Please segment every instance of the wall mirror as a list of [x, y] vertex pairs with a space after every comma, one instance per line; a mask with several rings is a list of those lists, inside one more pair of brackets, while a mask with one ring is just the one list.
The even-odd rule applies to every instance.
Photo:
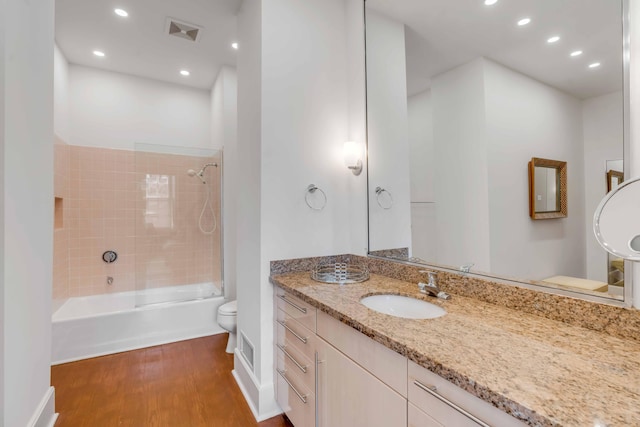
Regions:
[[[366, 1], [369, 254], [457, 271], [473, 263], [470, 274], [493, 277], [596, 300], [629, 299], [630, 289], [624, 290], [624, 261], [609, 258], [596, 240], [592, 229], [593, 213], [608, 189], [602, 173], [608, 159], [624, 159], [614, 170], [624, 174], [625, 123], [622, 116], [628, 113], [628, 67], [623, 60], [623, 40], [629, 29], [624, 24], [628, 8], [627, 0], [500, 0], [488, 6], [481, 0]], [[528, 175], [526, 166], [533, 157], [566, 161], [566, 217], [557, 220], [532, 221], [529, 212]], [[563, 211], [561, 194], [550, 187], [540, 201], [548, 204], [534, 209], [534, 215], [558, 214]], [[393, 195], [393, 206], [384, 210], [377, 202], [375, 188], [383, 188]], [[559, 186], [562, 180], [557, 167], [540, 170], [540, 178]], [[615, 263], [623, 267], [611, 271]]]
[[623, 165], [622, 167], [623, 160], [614, 160], [612, 161], [607, 161], [607, 169], [606, 173], [607, 185], [607, 192], [615, 190], [624, 180]]
[[567, 166], [566, 162], [555, 160], [537, 158], [533, 157], [528, 165], [529, 175], [529, 214], [532, 219], [544, 219], [563, 218], [567, 216]]

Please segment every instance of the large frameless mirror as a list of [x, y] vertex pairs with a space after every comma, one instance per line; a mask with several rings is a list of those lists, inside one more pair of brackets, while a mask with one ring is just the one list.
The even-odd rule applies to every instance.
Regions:
[[[594, 211], [611, 187], [623, 182], [624, 125], [628, 69], [623, 62], [623, 39], [628, 30], [622, 26], [628, 3], [622, 0], [522, 0], [487, 2], [480, 0], [366, 1], [366, 14], [369, 226], [369, 255], [424, 264], [452, 270], [471, 269], [470, 273], [559, 289], [597, 299], [624, 299], [624, 260], [609, 256], [598, 244], [591, 228]], [[562, 167], [540, 164], [540, 179], [550, 184], [540, 194], [540, 209], [527, 191], [529, 176], [526, 165], [534, 158], [564, 161], [566, 201], [561, 198]], [[393, 199], [393, 204], [379, 203], [380, 194]], [[548, 221], [534, 221], [536, 215], [556, 218]], [[606, 163], [614, 158], [619, 164]]]

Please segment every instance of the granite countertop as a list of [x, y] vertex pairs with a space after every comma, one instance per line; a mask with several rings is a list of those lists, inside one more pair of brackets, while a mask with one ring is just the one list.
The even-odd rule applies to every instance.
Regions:
[[[372, 274], [368, 281], [358, 284], [336, 285], [320, 283], [311, 279], [308, 272], [273, 275], [270, 281], [294, 295], [473, 394], [533, 426], [625, 426], [640, 425], [640, 345], [638, 341], [624, 339], [458, 295], [452, 295], [450, 300], [441, 300], [419, 293], [416, 284]], [[361, 297], [389, 292], [422, 299], [446, 308], [447, 315], [434, 319], [415, 320], [394, 317], [376, 312], [359, 303]]]

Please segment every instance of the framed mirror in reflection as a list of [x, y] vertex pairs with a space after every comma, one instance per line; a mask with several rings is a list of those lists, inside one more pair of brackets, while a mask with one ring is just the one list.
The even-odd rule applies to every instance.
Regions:
[[[478, 0], [366, 1], [366, 12], [369, 227], [369, 254], [456, 270], [473, 263], [471, 273], [570, 291], [593, 299], [606, 298], [623, 299], [624, 291], [610, 286], [612, 262], [598, 244], [592, 232], [592, 218], [598, 204], [608, 190], [601, 168], [607, 159], [623, 159], [625, 96], [623, 78], [629, 72], [623, 61], [623, 15], [627, 7], [624, 0], [517, 0], [486, 5]], [[542, 164], [532, 170], [534, 183], [545, 181], [531, 200], [527, 191], [529, 175], [523, 167], [532, 157], [563, 160], [564, 166]], [[393, 194], [393, 208], [383, 210], [375, 201], [378, 186]], [[531, 221], [536, 217], [562, 217], [553, 221]]]
[[567, 166], [566, 162], [554, 160], [536, 158], [532, 158], [529, 164], [529, 214], [532, 219], [544, 219], [563, 218], [567, 216]]

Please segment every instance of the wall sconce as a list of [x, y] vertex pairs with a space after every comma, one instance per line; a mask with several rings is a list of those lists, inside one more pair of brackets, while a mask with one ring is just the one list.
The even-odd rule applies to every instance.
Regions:
[[344, 142], [343, 149], [344, 164], [351, 170], [354, 175], [359, 175], [362, 171], [363, 167], [364, 149], [364, 144], [353, 141]]

